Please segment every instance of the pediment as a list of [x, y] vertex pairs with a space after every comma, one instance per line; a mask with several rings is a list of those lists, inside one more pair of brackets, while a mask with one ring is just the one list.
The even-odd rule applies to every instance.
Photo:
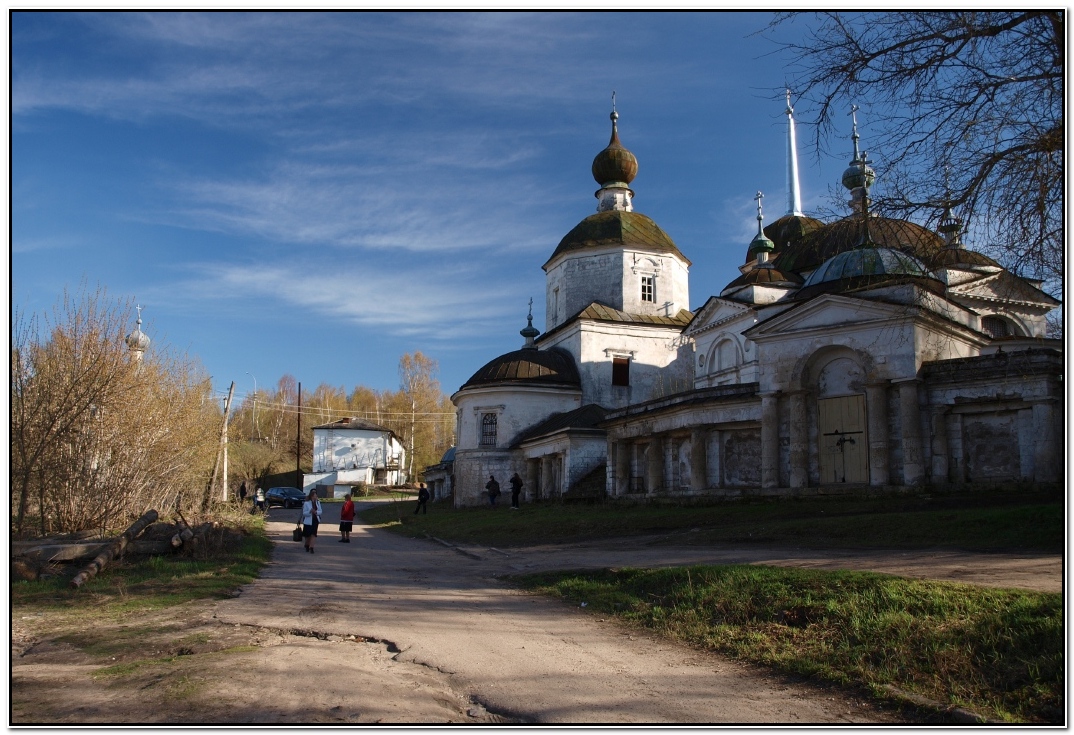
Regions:
[[748, 337], [755, 340], [766, 336], [821, 329], [831, 329], [865, 325], [871, 322], [889, 321], [894, 318], [907, 315], [908, 306], [827, 294], [813, 299], [764, 321], [743, 333]]
[[684, 332], [686, 337], [693, 337], [718, 327], [723, 327], [739, 319], [746, 318], [752, 320], [756, 314], [756, 310], [750, 305], [718, 297], [712, 296], [698, 311]]
[[1058, 306], [1061, 302], [1036, 287], [1024, 279], [1005, 271], [1000, 272], [964, 283], [950, 286], [948, 292], [953, 298], [963, 297], [995, 303], [1007, 303], [1048, 308]]

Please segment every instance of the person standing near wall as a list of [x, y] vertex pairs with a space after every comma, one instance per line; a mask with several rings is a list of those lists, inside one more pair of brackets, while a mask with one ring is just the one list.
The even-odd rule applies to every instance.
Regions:
[[515, 472], [509, 481], [511, 488], [511, 509], [519, 509], [519, 501], [520, 495], [523, 485], [523, 481], [517, 472]]
[[485, 485], [489, 498], [491, 507], [495, 507], [496, 503], [496, 499], [500, 494], [500, 487], [494, 476], [490, 474], [490, 481]]

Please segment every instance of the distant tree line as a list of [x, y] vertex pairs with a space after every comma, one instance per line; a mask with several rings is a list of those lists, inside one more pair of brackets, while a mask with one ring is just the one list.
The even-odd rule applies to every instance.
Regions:
[[230, 471], [234, 485], [245, 478], [264, 485], [271, 476], [294, 471], [296, 467], [296, 452], [300, 452], [298, 465], [305, 472], [312, 470], [312, 427], [346, 418], [364, 419], [392, 430], [402, 441], [407, 452], [405, 472], [413, 482], [426, 467], [437, 463], [454, 441], [455, 420], [454, 407], [439, 385], [437, 362], [419, 352], [403, 355], [399, 363], [400, 389], [379, 391], [360, 385], [350, 389], [321, 383], [311, 390], [303, 386], [301, 404], [301, 437], [296, 441], [299, 424], [298, 382], [292, 374], [281, 377], [272, 389], [259, 389], [243, 397], [229, 423]]

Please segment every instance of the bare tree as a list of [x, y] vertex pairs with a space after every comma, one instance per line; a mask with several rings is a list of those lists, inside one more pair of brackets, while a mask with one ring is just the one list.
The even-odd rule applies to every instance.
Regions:
[[216, 448], [212, 427], [218, 425], [218, 408], [207, 399], [208, 382], [194, 362], [156, 346], [140, 362], [132, 360], [123, 337], [130, 322], [130, 303], [111, 303], [102, 288], [91, 294], [84, 288], [75, 295], [65, 292], [50, 316], [28, 317], [17, 309], [13, 315], [11, 371], [11, 459], [12, 525], [15, 532], [59, 533], [96, 528], [105, 529], [126, 525], [148, 507], [171, 507], [182, 494], [194, 499]]
[[883, 187], [876, 192], [876, 210], [935, 223], [947, 201], [971, 224], [975, 248], [987, 252], [1014, 272], [1044, 280], [1053, 292], [1061, 287], [1063, 260], [1063, 91], [1065, 44], [1063, 10], [850, 13], [779, 14], [768, 28], [809, 25], [795, 40], [777, 42], [793, 56], [791, 85], [798, 96], [816, 107], [815, 143], [819, 152], [852, 101], [869, 112], [869, 148], [883, 165]]

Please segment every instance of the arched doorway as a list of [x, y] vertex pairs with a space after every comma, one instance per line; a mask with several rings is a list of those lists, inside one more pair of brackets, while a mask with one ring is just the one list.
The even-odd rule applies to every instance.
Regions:
[[867, 418], [863, 388], [864, 372], [855, 359], [838, 355], [824, 364], [817, 373], [817, 426], [820, 484], [864, 484], [869, 482]]

